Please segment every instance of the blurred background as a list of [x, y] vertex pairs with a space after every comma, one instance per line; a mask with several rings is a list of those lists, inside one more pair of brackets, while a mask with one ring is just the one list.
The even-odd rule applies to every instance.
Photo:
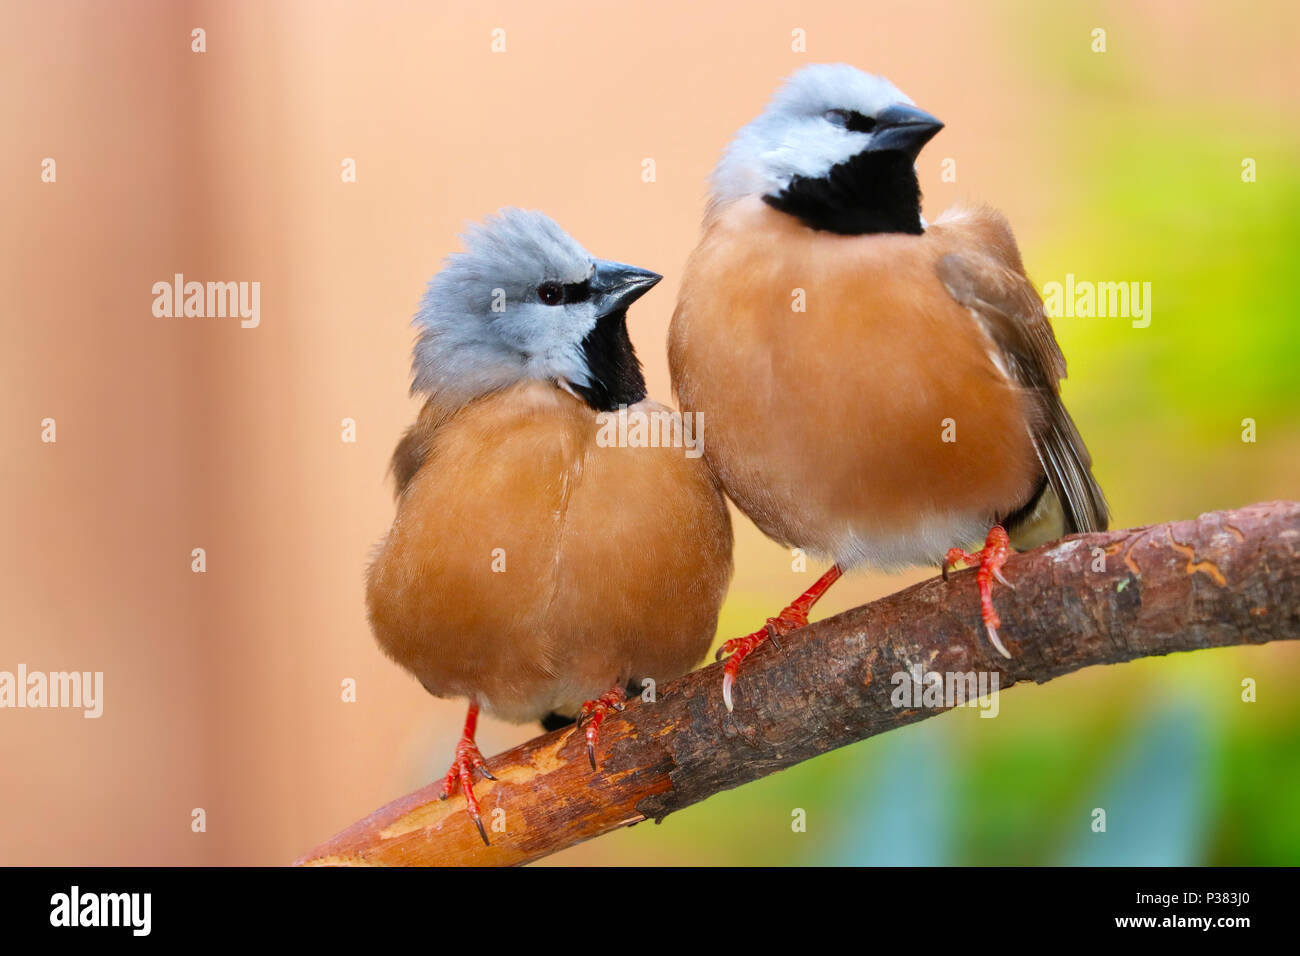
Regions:
[[[920, 157], [927, 218], [962, 198], [992, 202], [1010, 217], [1034, 280], [1150, 281], [1151, 326], [1138, 330], [1126, 319], [1057, 319], [1071, 374], [1065, 389], [1120, 528], [1300, 494], [1300, 349], [1294, 267], [1300, 256], [1300, 8], [1288, 2], [822, 2], [511, 3], [7, 0], [0, 4], [0, 219], [0, 502], [0, 669], [104, 671], [104, 716], [93, 721], [72, 710], [0, 710], [0, 864], [281, 864], [447, 768], [463, 718], [463, 701], [436, 701], [376, 649], [363, 614], [363, 568], [393, 515], [388, 455], [418, 406], [407, 394], [411, 313], [463, 224], [507, 204], [545, 209], [594, 253], [655, 268], [667, 278], [633, 313], [631, 330], [655, 397], [670, 397], [664, 346], [682, 264], [697, 238], [709, 171], [732, 132], [757, 113], [782, 77], [807, 62], [844, 61], [886, 75], [948, 126]], [[1300, 647], [1280, 645], [1210, 651], [1093, 670], [1003, 695], [997, 720], [962, 709], [814, 760], [671, 817], [581, 845], [548, 862], [613, 864], [1104, 863], [1298, 864], [1300, 849]], [[752, 630], [821, 572], [792, 573], [790, 556], [738, 516], [736, 572], [718, 640]], [[237, 319], [155, 318], [152, 285], [177, 273], [198, 281], [260, 281], [261, 326], [242, 330]], [[925, 568], [899, 577], [853, 574], [818, 609], [829, 615], [933, 574]], [[490, 755], [536, 732], [486, 719], [478, 740]], [[1090, 833], [1091, 808], [1108, 807], [1108, 833]], [[42, 419], [57, 420], [57, 443], [41, 442]], [[1258, 702], [1240, 701], [1245, 677], [1258, 681]], [[192, 549], [206, 548], [207, 572], [191, 572]], [[792, 809], [807, 811], [807, 833], [791, 832]], [[193, 808], [206, 810], [207, 832], [191, 831]], [[42, 182], [43, 159], [56, 160], [57, 181]], [[1256, 421], [1257, 442], [1242, 442], [1243, 419]], [[342, 420], [356, 421], [356, 442], [342, 441]], [[344, 680], [356, 681], [356, 703], [340, 699]]]

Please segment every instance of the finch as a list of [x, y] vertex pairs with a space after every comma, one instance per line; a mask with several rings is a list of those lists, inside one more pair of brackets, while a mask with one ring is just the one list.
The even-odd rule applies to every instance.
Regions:
[[540, 720], [551, 729], [577, 718], [585, 724], [588, 756], [594, 770], [600, 723], [648, 678], [660, 684], [693, 668], [709, 648], [731, 571], [732, 532], [724, 497], [702, 458], [688, 456], [680, 446], [605, 441], [604, 414], [671, 416], [670, 410], [647, 398], [644, 378], [627, 330], [627, 308], [662, 278], [648, 270], [594, 258], [545, 214], [509, 208], [466, 233], [463, 246], [431, 280], [416, 316], [412, 391], [426, 397], [417, 421], [399, 442], [391, 463], [397, 486], [397, 514], [369, 569], [366, 592], [370, 624], [381, 648], [435, 696], [469, 699], [465, 728], [441, 792], [444, 799], [460, 787], [483, 841], [488, 842], [473, 784], [475, 773], [494, 780], [474, 738], [480, 709], [516, 723]]
[[1091, 473], [1091, 458], [1058, 392], [1066, 364], [1005, 218], [989, 208], [954, 208], [929, 225], [923, 218], [915, 161], [921, 149], [943, 126], [888, 81], [846, 65], [813, 65], [791, 75], [760, 116], [740, 130], [717, 165], [701, 240], [689, 259], [670, 331], [669, 365], [680, 407], [704, 414], [711, 431], [703, 454], [732, 501], [771, 538], [835, 562], [822, 578], [760, 630], [724, 644], [723, 696], [729, 709], [740, 662], [767, 639], [807, 625], [809, 609], [846, 569], [893, 569], [919, 564], [977, 563], [982, 619], [993, 647], [1007, 656], [991, 594], [1011, 547], [1028, 548], [1068, 533], [1105, 529], [1106, 501]]

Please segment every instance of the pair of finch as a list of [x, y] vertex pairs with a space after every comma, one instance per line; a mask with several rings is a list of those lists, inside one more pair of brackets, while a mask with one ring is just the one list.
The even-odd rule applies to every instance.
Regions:
[[[398, 495], [397, 516], [368, 573], [368, 614], [380, 646], [436, 696], [469, 698], [468, 717], [441, 795], [463, 790], [472, 819], [487, 842], [471, 780], [491, 774], [473, 739], [480, 707], [510, 722], [583, 723], [593, 769], [600, 724], [645, 677], [662, 683], [695, 667], [711, 643], [731, 570], [732, 532], [723, 493], [771, 538], [835, 562], [812, 587], [754, 633], [727, 642], [722, 694], [729, 710], [741, 662], [764, 641], [807, 625], [809, 610], [845, 569], [975, 563], [983, 619], [991, 644], [1006, 657], [990, 592], [1011, 547], [1032, 547], [1067, 533], [1105, 529], [1108, 512], [1086, 449], [1058, 394], [1066, 365], [1005, 219], [987, 208], [957, 208], [926, 224], [914, 161], [942, 125], [886, 80], [845, 65], [816, 65], [793, 74], [759, 117], [739, 131], [716, 168], [702, 238], [687, 264], [670, 332], [669, 363], [679, 405], [709, 425], [702, 459], [672, 447], [622, 447], [599, 441], [598, 412], [663, 412], [650, 398], [626, 326], [628, 307], [662, 278], [650, 271], [595, 258], [542, 213], [507, 210], [472, 230], [429, 285], [417, 315], [412, 388], [428, 400], [392, 457]], [[956, 422], [961, 440], [942, 441], [944, 420]], [[804, 311], [792, 311], [794, 290], [803, 290]]]

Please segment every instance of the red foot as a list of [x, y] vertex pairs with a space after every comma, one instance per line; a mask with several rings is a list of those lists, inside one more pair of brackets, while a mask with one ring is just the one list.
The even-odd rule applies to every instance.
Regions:
[[467, 809], [485, 845], [490, 845], [480, 814], [479, 804], [472, 789], [473, 772], [476, 770], [489, 780], [496, 779], [488, 770], [474, 739], [479, 708], [476, 702], [470, 702], [463, 734], [457, 746], [455, 758], [446, 776], [439, 798], [445, 800], [454, 792], [458, 783], [465, 794]]
[[1007, 532], [998, 524], [989, 531], [983, 550], [973, 553], [966, 552], [959, 548], [950, 549], [944, 559], [942, 571], [943, 577], [947, 580], [949, 567], [958, 561], [978, 568], [976, 578], [980, 595], [982, 616], [990, 641], [1002, 656], [1008, 658], [1012, 656], [1001, 642], [998, 632], [1001, 622], [993, 606], [991, 592], [993, 577], [1004, 585], [1014, 588], [1000, 572], [1011, 552]]
[[586, 723], [587, 752], [593, 771], [597, 769], [595, 751], [599, 735], [599, 728], [610, 710], [622, 712], [625, 708], [626, 693], [622, 685], [617, 685], [597, 699], [585, 702], [577, 721], [577, 725], [579, 729]]
[[747, 636], [726, 641], [718, 650], [716, 659], [720, 660], [725, 656], [730, 655], [724, 668], [722, 695], [728, 711], [733, 710], [732, 690], [741, 664], [759, 645], [771, 638], [782, 636], [807, 625], [809, 612], [819, 599], [842, 574], [842, 570], [836, 564], [776, 617], [768, 619], [764, 627]]

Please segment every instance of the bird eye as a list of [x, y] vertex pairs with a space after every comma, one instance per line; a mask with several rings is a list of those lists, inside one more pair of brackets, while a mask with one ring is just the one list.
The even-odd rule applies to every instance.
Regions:
[[542, 302], [549, 306], [559, 305], [563, 301], [564, 295], [563, 287], [559, 282], [551, 281], [547, 281], [538, 286], [537, 291], [539, 297]]
[[847, 112], [837, 109], [834, 109], [824, 112], [824, 118], [833, 125], [844, 128], [848, 127], [848, 116]]

